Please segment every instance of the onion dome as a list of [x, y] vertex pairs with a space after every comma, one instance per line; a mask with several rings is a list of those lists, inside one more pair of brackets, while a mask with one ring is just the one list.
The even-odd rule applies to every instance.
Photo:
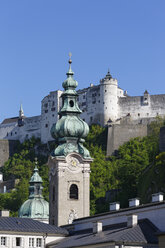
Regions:
[[44, 222], [48, 222], [49, 216], [49, 203], [43, 198], [42, 193], [43, 188], [42, 185], [42, 179], [38, 173], [37, 162], [36, 160], [36, 166], [35, 164], [34, 172], [29, 182], [30, 183], [29, 190], [29, 199], [24, 202], [21, 207], [19, 211], [19, 217], [26, 218], [31, 218], [39, 220]]
[[53, 138], [57, 139], [59, 144], [57, 148], [53, 151], [52, 155], [55, 156], [65, 156], [69, 153], [74, 152], [80, 153], [84, 158], [90, 157], [89, 151], [83, 146], [84, 141], [85, 142], [84, 138], [88, 135], [89, 131], [89, 128], [87, 123], [83, 121], [80, 117], [81, 112], [82, 112], [79, 108], [77, 100], [78, 95], [75, 89], [78, 85], [77, 81], [73, 78], [74, 73], [73, 72], [71, 68], [71, 65], [72, 61], [70, 57], [69, 62], [69, 71], [65, 74], [67, 75], [67, 79], [63, 82], [63, 85], [64, 91], [61, 97], [62, 97], [62, 107], [59, 113], [60, 118], [59, 119], [56, 124], [57, 125], [54, 124], [51, 129], [51, 134]]

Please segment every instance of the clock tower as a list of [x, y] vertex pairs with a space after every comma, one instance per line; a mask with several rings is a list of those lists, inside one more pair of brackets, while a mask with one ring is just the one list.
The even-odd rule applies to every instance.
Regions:
[[77, 81], [72, 78], [74, 74], [71, 68], [71, 57], [69, 60], [69, 70], [67, 73], [67, 79], [63, 83], [64, 91], [62, 95], [62, 107], [59, 113], [59, 119], [56, 124], [52, 126], [51, 133], [52, 137], [58, 140], [58, 146], [54, 150], [49, 158], [48, 164], [49, 166], [49, 182], [50, 186], [49, 193], [49, 223], [59, 226], [72, 223], [73, 219], [89, 216], [89, 204], [90, 172], [90, 164], [92, 161], [88, 150], [82, 145], [85, 141], [84, 139], [87, 135], [89, 131], [88, 125], [79, 117], [81, 112], [78, 105], [77, 100], [78, 95], [75, 89], [78, 85]]

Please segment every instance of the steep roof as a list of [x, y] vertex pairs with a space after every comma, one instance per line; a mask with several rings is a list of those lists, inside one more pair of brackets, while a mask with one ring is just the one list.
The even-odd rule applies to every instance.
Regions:
[[7, 118], [3, 120], [1, 124], [5, 124], [14, 123], [18, 121], [19, 117], [14, 117], [10, 118]]
[[68, 231], [66, 229], [43, 223], [40, 222], [29, 218], [25, 218], [9, 217], [0, 217], [0, 232], [5, 231], [18, 232], [22, 233], [20, 232], [41, 233], [54, 234], [68, 235]]
[[127, 227], [127, 223], [121, 223], [108, 226], [104, 227], [102, 232], [95, 234], [93, 234], [92, 229], [90, 229], [73, 233], [70, 237], [68, 237], [64, 240], [57, 244], [51, 247], [57, 248], [72, 247], [78, 247], [98, 244], [103, 243], [108, 243], [112, 242], [118, 244], [122, 243], [127, 244], [137, 244], [135, 245], [142, 244], [158, 244], [158, 240], [155, 234], [158, 230], [158, 228], [154, 225], [148, 219], [144, 219], [139, 221], [137, 225], [133, 227]]

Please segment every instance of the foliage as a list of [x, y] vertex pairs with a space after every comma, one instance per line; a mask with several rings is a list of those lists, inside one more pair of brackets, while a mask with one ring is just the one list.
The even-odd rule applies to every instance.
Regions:
[[38, 163], [39, 173], [43, 180], [43, 185], [44, 189], [43, 191], [43, 195], [48, 201], [48, 167], [46, 164], [47, 160], [47, 156], [39, 155], [36, 154], [38, 145], [39, 146], [41, 146], [40, 140], [33, 137], [29, 140], [27, 140], [21, 144], [18, 142], [16, 149], [16, 153], [11, 157], [7, 161], [2, 169], [3, 174], [5, 180], [16, 179], [14, 178], [19, 179], [19, 182], [15, 189], [12, 192], [4, 194], [0, 194], [0, 201], [1, 201], [0, 205], [1, 209], [5, 209], [5, 208], [10, 210], [13, 216], [17, 215], [17, 213], [20, 207], [25, 200], [28, 199], [29, 191], [29, 182], [30, 178], [32, 175], [34, 167], [34, 160], [37, 155], [38, 161]]
[[[90, 198], [91, 196], [90, 206], [92, 215], [98, 213], [108, 211], [109, 202], [104, 198], [107, 191], [116, 189], [118, 193], [114, 197], [116, 198], [111, 197], [111, 201], [116, 200], [120, 200], [122, 207], [127, 206], [129, 198], [140, 196], [143, 202], [147, 201], [153, 191], [157, 188], [165, 192], [165, 190], [162, 185], [165, 175], [165, 153], [159, 154], [159, 130], [165, 123], [164, 119], [158, 118], [155, 122], [151, 123], [149, 127], [149, 136], [142, 138], [138, 138], [132, 139], [121, 146], [115, 156], [106, 157], [107, 127], [103, 128], [98, 125], [92, 125], [88, 136], [85, 145], [90, 152], [91, 156], [94, 160], [91, 164], [90, 191]], [[38, 166], [40, 175], [43, 180], [43, 185], [44, 189], [43, 194], [47, 201], [49, 199], [48, 190], [49, 186], [48, 177], [48, 170], [47, 161], [48, 157], [45, 155], [41, 155], [43, 150], [45, 152], [47, 148], [45, 149], [38, 139], [33, 138], [25, 141], [22, 145], [18, 142], [16, 152], [5, 164], [3, 171], [5, 180], [14, 178], [18, 178], [20, 181], [15, 190], [9, 193], [4, 194], [0, 194], [0, 209], [10, 209], [13, 216], [16, 215], [18, 210], [21, 205], [28, 197], [29, 180], [32, 174], [34, 167], [34, 158], [38, 156]], [[50, 143], [48, 148], [54, 147], [55, 143]], [[159, 176], [159, 180], [157, 175], [157, 172]]]

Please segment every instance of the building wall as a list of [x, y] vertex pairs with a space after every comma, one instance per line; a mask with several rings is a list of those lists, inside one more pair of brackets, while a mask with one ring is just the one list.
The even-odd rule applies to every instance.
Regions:
[[[21, 246], [19, 246], [21, 248], [36, 247], [37, 238], [40, 238], [41, 240], [41, 246], [37, 246], [41, 248], [45, 248], [45, 245], [53, 241], [55, 241], [63, 239], [65, 237], [60, 237], [60, 234], [59, 237], [55, 235], [49, 236], [45, 238], [41, 235], [36, 235], [32, 233], [30, 234], [26, 233], [20, 233], [22, 232], [17, 233], [17, 234], [13, 232], [13, 233], [8, 234], [5, 232], [1, 231], [0, 236], [0, 243], [1, 241], [1, 237], [5, 237], [6, 239], [6, 246], [0, 245], [1, 248], [14, 248], [19, 247], [17, 246], [16, 245], [16, 238], [20, 238], [21, 240]], [[34, 246], [29, 246], [29, 239], [32, 238], [34, 239]]]
[[165, 224], [164, 220], [165, 210], [165, 202], [161, 202], [163, 203], [152, 204], [154, 205], [147, 206], [147, 204], [141, 207], [135, 207], [129, 208], [124, 211], [124, 209], [120, 211], [109, 211], [109, 213], [97, 215], [92, 217], [82, 219], [74, 220], [74, 225], [75, 231], [78, 231], [90, 228], [93, 228], [93, 222], [99, 221], [102, 222], [103, 226], [115, 224], [125, 222], [127, 222], [128, 215], [134, 214], [138, 215], [138, 220], [144, 219], [146, 218], [150, 220], [155, 226], [159, 228], [159, 230], [165, 230]]
[[14, 138], [16, 134], [17, 137], [17, 133], [18, 129], [17, 126], [17, 122], [12, 122], [14, 123], [4, 124], [0, 124], [0, 139], [8, 139], [12, 140], [16, 138]]
[[15, 122], [7, 124], [0, 124], [0, 139], [14, 140], [18, 140], [21, 142], [22, 142], [26, 139], [28, 139], [35, 135], [36, 138], [40, 138], [41, 136], [41, 116], [35, 116], [33, 117], [29, 117], [24, 119], [23, 123], [25, 123], [21, 126], [18, 126], [18, 122]]
[[40, 129], [41, 135], [41, 140], [43, 143], [47, 143], [47, 141], [49, 141], [53, 140], [53, 139], [50, 132], [53, 124], [56, 123], [59, 117], [58, 118], [58, 113], [62, 104], [60, 96], [61, 96], [62, 93], [63, 92], [58, 90], [58, 91], [49, 92], [51, 93], [43, 99], [41, 103], [41, 131]]
[[[52, 158], [50, 157], [48, 162], [49, 168], [49, 181], [50, 179], [49, 188], [49, 223], [58, 226], [64, 225], [72, 222], [74, 218], [79, 218], [89, 216], [89, 182], [90, 164], [91, 160], [83, 159], [80, 154], [75, 153], [71, 153], [64, 158]], [[71, 185], [76, 185], [78, 190], [77, 195], [77, 199], [70, 198], [70, 189]], [[76, 164], [72, 164], [73, 160]]]
[[161, 95], [148, 95], [148, 100], [146, 103], [144, 100], [144, 95], [142, 96], [138, 96], [132, 97], [128, 96], [123, 98], [124, 97], [119, 98], [119, 114], [120, 118], [121, 118], [128, 115], [129, 114], [133, 119], [148, 118], [159, 116], [164, 116], [165, 114], [165, 95], [163, 94]]

